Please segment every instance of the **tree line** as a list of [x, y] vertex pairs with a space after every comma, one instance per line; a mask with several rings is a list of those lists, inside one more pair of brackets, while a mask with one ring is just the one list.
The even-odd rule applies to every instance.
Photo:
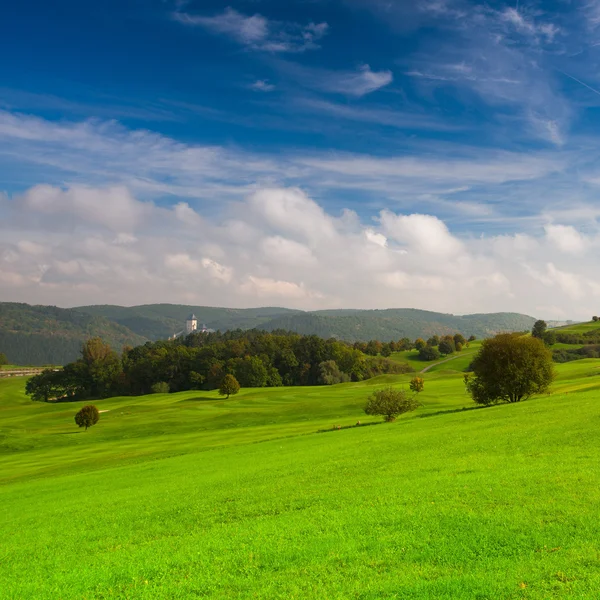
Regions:
[[238, 331], [191, 334], [183, 339], [147, 343], [136, 347], [125, 347], [121, 356], [99, 338], [93, 338], [85, 342], [79, 359], [68, 364], [60, 371], [47, 370], [28, 381], [26, 391], [35, 400], [102, 398], [117, 395], [139, 395], [160, 391], [210, 390], [219, 388], [226, 375], [233, 375], [242, 387], [262, 387], [335, 384], [347, 381], [359, 381], [387, 373], [399, 374], [414, 371], [409, 365], [391, 360], [384, 356], [366, 353], [357, 347], [334, 339], [326, 340], [314, 335], [301, 335], [288, 332]]

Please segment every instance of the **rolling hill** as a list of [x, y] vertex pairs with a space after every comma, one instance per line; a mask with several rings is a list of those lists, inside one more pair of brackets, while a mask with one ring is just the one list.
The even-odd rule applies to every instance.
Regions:
[[64, 364], [77, 358], [83, 342], [90, 337], [100, 336], [116, 350], [120, 350], [125, 345], [137, 345], [145, 343], [147, 339], [104, 317], [93, 316], [73, 309], [64, 309], [51, 306], [35, 306], [19, 303], [0, 303], [0, 352], [4, 352], [12, 364], [24, 365]]
[[501, 331], [521, 331], [530, 329], [535, 319], [529, 316], [513, 313], [479, 314], [460, 316], [413, 309], [361, 310], [329, 310], [310, 312], [274, 307], [239, 309], [182, 305], [160, 304], [125, 307], [110, 305], [83, 306], [69, 309], [13, 303], [0, 303], [0, 352], [5, 352], [12, 363], [36, 365], [49, 364], [63, 364], [76, 358], [83, 340], [99, 335], [119, 351], [123, 345], [138, 345], [150, 341], [166, 339], [184, 328], [185, 320], [191, 311], [197, 315], [200, 324], [205, 323], [209, 328], [222, 331], [236, 329], [290, 330], [303, 334], [315, 334], [325, 338], [332, 337], [350, 342], [377, 339], [384, 341], [397, 340], [403, 337], [412, 339], [460, 332], [468, 336], [487, 337]]

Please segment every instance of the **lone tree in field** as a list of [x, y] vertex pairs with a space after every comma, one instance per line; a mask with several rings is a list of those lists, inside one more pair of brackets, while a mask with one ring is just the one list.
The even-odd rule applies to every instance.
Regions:
[[531, 333], [533, 337], [537, 338], [542, 339], [547, 328], [547, 323], [542, 320], [537, 320], [534, 324]]
[[219, 389], [219, 395], [226, 395], [227, 399], [232, 395], [234, 395], [238, 393], [240, 389], [240, 385], [236, 378], [232, 374], [227, 374], [223, 379]]
[[417, 376], [412, 379], [411, 380], [409, 386], [412, 392], [416, 393], [417, 394], [423, 391], [424, 387], [424, 379], [420, 377]]
[[391, 422], [395, 420], [397, 416], [415, 410], [420, 404], [415, 397], [410, 397], [404, 390], [388, 387], [374, 392], [369, 398], [364, 410], [367, 415], [383, 415], [386, 422]]
[[98, 422], [100, 417], [98, 409], [93, 405], [85, 405], [75, 416], [75, 422], [80, 428], [85, 426], [85, 430], [94, 425]]
[[554, 378], [552, 354], [546, 347], [543, 341], [534, 337], [523, 336], [518, 334], [502, 334], [484, 341], [481, 348], [472, 363], [473, 376], [465, 379], [467, 389], [476, 403], [484, 405], [489, 405], [499, 402], [517, 402], [547, 391]]

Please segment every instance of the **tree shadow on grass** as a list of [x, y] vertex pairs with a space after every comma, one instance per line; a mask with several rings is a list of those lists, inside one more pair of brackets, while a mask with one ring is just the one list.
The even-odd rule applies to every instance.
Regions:
[[84, 432], [82, 431], [70, 431], [68, 432], [58, 432], [57, 435], [64, 435], [79, 434]]
[[224, 400], [228, 399], [224, 396], [219, 398], [212, 397], [208, 397], [198, 396], [197, 397], [189, 398], [180, 400], [179, 402], [183, 403], [190, 402], [212, 402]]
[[325, 433], [342, 430], [363, 427], [378, 425], [385, 424], [385, 420], [380, 422], [362, 423], [360, 424], [340, 426], [334, 426], [328, 429], [317, 430], [317, 433]]
[[416, 418], [427, 418], [441, 415], [446, 414], [458, 413], [475, 410], [487, 408], [486, 406], [475, 406], [471, 407], [463, 407], [459, 409], [452, 409], [444, 410], [416, 415]]

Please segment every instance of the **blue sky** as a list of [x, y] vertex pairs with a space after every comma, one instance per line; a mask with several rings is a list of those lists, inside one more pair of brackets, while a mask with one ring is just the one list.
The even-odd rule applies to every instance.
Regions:
[[238, 306], [273, 304], [306, 308], [411, 306], [458, 313], [514, 309], [547, 318], [587, 318], [600, 302], [597, 266], [600, 169], [597, 139], [600, 108], [600, 1], [508, 2], [351, 0], [243, 1], [124, 0], [93, 3], [59, 0], [10, 3], [0, 24], [0, 72], [0, 283], [3, 299], [52, 304], [175, 302]]

